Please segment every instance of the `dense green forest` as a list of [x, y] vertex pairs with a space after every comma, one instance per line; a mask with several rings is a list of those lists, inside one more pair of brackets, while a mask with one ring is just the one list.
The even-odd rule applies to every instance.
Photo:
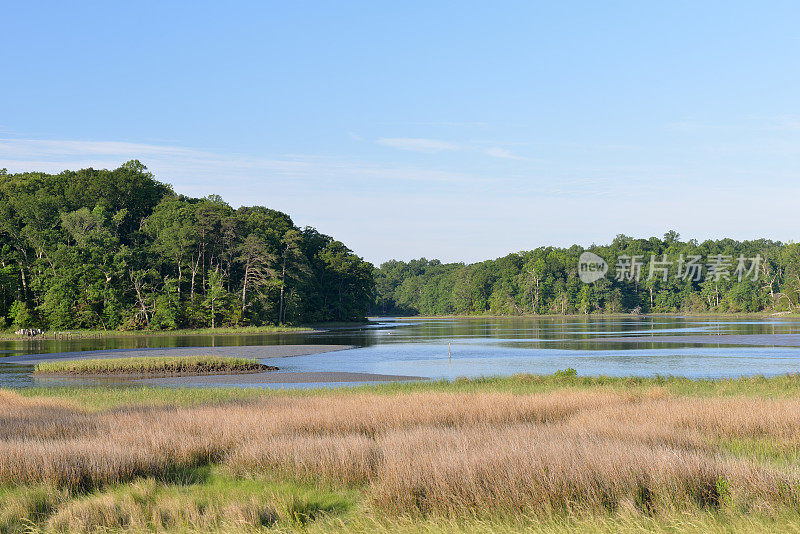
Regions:
[[[675, 231], [670, 231], [662, 238], [636, 239], [623, 235], [617, 236], [610, 245], [585, 248], [576, 245], [569, 248], [544, 247], [474, 264], [453, 263], [445, 264], [437, 260], [388, 261], [376, 269], [375, 277], [377, 298], [371, 313], [385, 315], [495, 314], [500, 315], [618, 313], [634, 312], [675, 313], [740, 313], [764, 311], [800, 311], [800, 246], [766, 240], [738, 241], [727, 239], [699, 243], [694, 240], [683, 242]], [[595, 253], [608, 263], [608, 275], [592, 283], [583, 283], [579, 276], [579, 258], [585, 250]], [[692, 259], [700, 268], [691, 270]], [[640, 264], [637, 274], [630, 266]], [[652, 258], [654, 271], [649, 272]]]
[[167, 329], [352, 320], [365, 316], [374, 298], [373, 266], [352, 253], [344, 244], [309, 227], [298, 229], [287, 214], [260, 206], [234, 209], [217, 196], [198, 199], [176, 194], [169, 185], [158, 182], [139, 161], [131, 161], [115, 170], [65, 171], [55, 175], [35, 172], [12, 174], [0, 169], [0, 327], [42, 327], [46, 329]]
[[[217, 196], [198, 199], [176, 194], [171, 187], [156, 180], [141, 163], [132, 160], [114, 171], [87, 169], [53, 174], [0, 172], [0, 327], [42, 327], [46, 329], [167, 329], [358, 320], [368, 313], [387, 315], [496, 314], [500, 315], [653, 312], [674, 313], [717, 312], [800, 311], [800, 245], [763, 240], [682, 241], [676, 232], [669, 232], [662, 238], [636, 239], [619, 234], [610, 245], [566, 248], [544, 247], [474, 264], [442, 263], [437, 260], [388, 261], [377, 269], [351, 252], [344, 244], [311, 228], [297, 228], [287, 214], [260, 206], [234, 209]], [[590, 284], [580, 281], [579, 258], [587, 249], [608, 262], [608, 274]]]

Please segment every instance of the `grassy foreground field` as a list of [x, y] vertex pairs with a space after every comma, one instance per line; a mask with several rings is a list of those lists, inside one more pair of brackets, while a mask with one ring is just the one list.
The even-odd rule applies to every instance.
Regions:
[[100, 388], [0, 390], [0, 532], [185, 531], [431, 532], [706, 531], [800, 531], [800, 376], [711, 381], [574, 377], [564, 373], [554, 376], [530, 376], [308, 391], [121, 389]]
[[221, 357], [205, 355], [182, 357], [141, 357], [70, 360], [47, 362], [36, 365], [34, 373], [38, 375], [111, 375], [166, 376], [195, 375], [231, 373], [244, 373], [275, 370], [278, 368], [264, 365], [254, 359]]

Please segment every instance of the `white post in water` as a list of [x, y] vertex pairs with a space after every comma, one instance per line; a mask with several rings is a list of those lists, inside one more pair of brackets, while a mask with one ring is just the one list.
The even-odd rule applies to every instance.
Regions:
[[451, 361], [451, 343], [448, 343], [448, 357], [450, 363]]

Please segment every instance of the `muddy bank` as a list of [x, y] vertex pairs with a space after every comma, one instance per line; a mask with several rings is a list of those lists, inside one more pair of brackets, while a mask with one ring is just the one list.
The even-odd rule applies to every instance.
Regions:
[[51, 361], [118, 358], [135, 357], [161, 357], [211, 355], [222, 357], [262, 359], [310, 355], [355, 348], [350, 345], [265, 345], [259, 346], [190, 347], [135, 349], [124, 349], [54, 353], [28, 355], [10, 356], [0, 359], [0, 363], [9, 364], [34, 365]]

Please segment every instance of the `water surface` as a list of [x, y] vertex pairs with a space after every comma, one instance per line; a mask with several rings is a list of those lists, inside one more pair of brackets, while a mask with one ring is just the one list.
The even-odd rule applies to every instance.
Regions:
[[[800, 346], [771, 346], [774, 336], [800, 335], [800, 320], [707, 319], [688, 317], [631, 317], [589, 318], [377, 318], [367, 325], [310, 333], [189, 336], [185, 335], [126, 337], [78, 340], [44, 341], [29, 340], [0, 342], [0, 359], [11, 354], [34, 354], [92, 350], [169, 347], [214, 347], [292, 344], [334, 344], [355, 345], [355, 349], [314, 355], [261, 359], [263, 363], [276, 366], [286, 372], [309, 372], [330, 371], [421, 376], [435, 379], [521, 373], [549, 373], [570, 367], [585, 375], [634, 376], [671, 375], [693, 377], [719, 377], [749, 375], [771, 375], [800, 372]], [[0, 387], [23, 387], [36, 384], [38, 379], [30, 378], [30, 366], [0, 365]], [[669, 335], [669, 343], [656, 343], [650, 339]], [[736, 338], [736, 344], [729, 344], [725, 335], [750, 336]], [[697, 344], [697, 335], [708, 336], [709, 343]], [[760, 342], [756, 347], [742, 342], [749, 339]], [[636, 338], [636, 344], [613, 338]], [[692, 336], [689, 342], [681, 342], [681, 336]]]

